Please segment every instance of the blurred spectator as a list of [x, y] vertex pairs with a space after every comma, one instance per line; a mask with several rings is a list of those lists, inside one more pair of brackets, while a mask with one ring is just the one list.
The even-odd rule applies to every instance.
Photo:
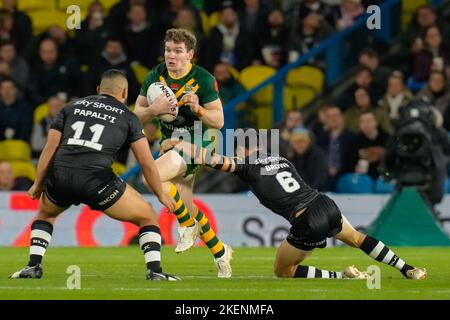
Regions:
[[[214, 70], [213, 74], [218, 84], [220, 98], [222, 103], [224, 107], [228, 102], [237, 97], [246, 91], [242, 84], [231, 74], [230, 70], [230, 66], [226, 63], [221, 62], [214, 66]], [[236, 127], [245, 127], [249, 126], [250, 117], [249, 110], [246, 109], [245, 103], [241, 103], [235, 107], [235, 118], [237, 122]]]
[[383, 90], [377, 86], [374, 80], [373, 73], [368, 67], [360, 66], [356, 72], [354, 78], [354, 83], [340, 96], [336, 99], [336, 104], [340, 106], [343, 111], [347, 109], [351, 106], [355, 104], [354, 94], [358, 88], [362, 88], [367, 89], [371, 96], [374, 101], [378, 101], [381, 97]]
[[327, 129], [326, 124], [326, 111], [328, 106], [326, 105], [322, 105], [317, 112], [317, 118], [310, 128], [312, 131], [316, 139], [316, 141], [321, 141], [326, 133]]
[[[288, 62], [292, 62], [296, 60], [301, 56], [317, 45], [332, 33], [332, 29], [323, 19], [319, 14], [313, 12], [309, 14], [299, 23], [297, 28], [292, 31], [289, 42], [290, 45]], [[323, 68], [325, 67], [324, 58], [320, 56], [309, 60], [308, 59], [308, 64]]]
[[89, 65], [93, 62], [93, 58], [100, 55], [106, 41], [110, 34], [108, 19], [105, 15], [105, 9], [101, 2], [97, 1], [93, 1], [90, 5], [88, 11], [88, 15], [82, 23], [80, 29], [75, 30], [74, 42], [76, 55], [78, 60], [81, 65]]
[[129, 63], [120, 40], [115, 38], [109, 38], [107, 41], [101, 55], [96, 62], [89, 66], [89, 70], [86, 79], [86, 94], [95, 94], [96, 88], [100, 81], [101, 74], [107, 70], [112, 68], [121, 70], [123, 72], [127, 75], [129, 90], [128, 103], [134, 103], [137, 97], [139, 90], [139, 85]]
[[148, 68], [154, 67], [158, 62], [158, 58], [162, 53], [159, 48], [161, 47], [162, 41], [162, 33], [158, 24], [148, 19], [146, 11], [145, 4], [140, 2], [136, 2], [129, 5], [128, 19], [129, 21], [124, 31], [123, 42], [126, 54], [130, 63], [137, 61]]
[[353, 22], [359, 17], [366, 13], [365, 12], [364, 8], [360, 0], [341, 0], [341, 4], [338, 8], [337, 13], [338, 18], [337, 19], [336, 27], [338, 30], [342, 30], [348, 27], [353, 24]]
[[378, 123], [384, 131], [389, 132], [391, 131], [391, 127], [390, 120], [387, 113], [384, 109], [380, 108], [374, 108], [372, 103], [370, 94], [366, 88], [360, 88], [355, 91], [355, 105], [349, 109], [345, 113], [345, 127], [350, 130], [356, 133], [359, 131], [359, 119], [361, 114], [365, 112], [370, 111], [374, 113], [376, 117]]
[[298, 11], [298, 17], [300, 22], [308, 15], [313, 12], [323, 17], [328, 24], [333, 27], [336, 25], [336, 15], [331, 6], [327, 4], [320, 0], [303, 0], [300, 4]]
[[450, 102], [450, 90], [449, 85], [446, 74], [442, 72], [438, 71], [432, 71], [427, 82], [427, 86], [418, 93], [417, 96], [427, 98], [430, 103], [443, 115], [445, 114], [449, 106]]
[[415, 55], [414, 62], [414, 67], [413, 74], [416, 81], [424, 81], [428, 79], [431, 71], [440, 71], [445, 72], [446, 68], [450, 67], [450, 51], [447, 46], [444, 45], [441, 33], [438, 27], [433, 26], [428, 28], [424, 31], [424, 47]]
[[290, 138], [290, 146], [288, 155], [288, 159], [295, 167], [307, 184], [311, 186], [312, 188], [320, 190], [326, 190], [328, 180], [327, 171], [328, 171], [325, 154], [321, 148], [314, 143], [313, 138], [308, 130], [302, 127], [294, 129]]
[[47, 103], [49, 108], [49, 112], [47, 116], [38, 123], [34, 123], [31, 138], [31, 146], [34, 156], [38, 156], [43, 149], [46, 143], [49, 129], [55, 118], [58, 113], [63, 109], [65, 101], [61, 97], [57, 96], [53, 96], [48, 99]]
[[399, 110], [401, 106], [405, 104], [412, 99], [413, 95], [405, 86], [404, 79], [402, 73], [398, 71], [394, 71], [391, 75], [388, 80], [387, 90], [385, 94], [379, 103], [379, 107], [384, 110], [389, 116], [391, 122], [397, 120], [399, 116]]
[[378, 123], [375, 114], [369, 110], [361, 114], [359, 120], [359, 126], [360, 132], [355, 142], [357, 147], [359, 158], [358, 162], [355, 168], [355, 172], [367, 174], [375, 179], [380, 175], [377, 169], [384, 155], [386, 146], [389, 136], [384, 130], [378, 127]]
[[58, 47], [55, 41], [49, 38], [42, 40], [39, 46], [39, 58], [31, 67], [29, 86], [29, 90], [32, 101], [37, 105], [45, 102], [50, 96], [55, 95], [61, 92], [65, 92], [71, 97], [80, 95], [79, 85], [80, 73], [78, 66], [72, 61], [62, 59], [59, 55]]
[[44, 38], [48, 38], [53, 39], [58, 46], [58, 50], [60, 57], [66, 61], [69, 60], [75, 60], [74, 52], [75, 52], [73, 40], [65, 30], [61, 26], [57, 25], [51, 25], [44, 34]]
[[223, 106], [232, 99], [237, 97], [246, 91], [242, 84], [235, 78], [233, 76], [230, 71], [230, 67], [227, 63], [219, 62], [214, 68], [214, 74], [213, 72], [215, 78], [218, 83], [220, 96]]
[[355, 145], [356, 135], [344, 127], [344, 118], [341, 109], [336, 106], [328, 106], [326, 109], [326, 124], [327, 130], [325, 134], [318, 143], [326, 153], [329, 177], [328, 190], [335, 190], [337, 179], [343, 174], [353, 172], [357, 161], [357, 150]]
[[[32, 23], [31, 19], [28, 14], [24, 12], [17, 9], [17, 4], [18, 0], [2, 0], [2, 5], [3, 10], [7, 11], [12, 14], [13, 20], [13, 25], [12, 29], [14, 35], [20, 36], [20, 39], [14, 39], [19, 42], [19, 46], [15, 48], [17, 49], [20, 54], [24, 46], [25, 46], [32, 36]], [[27, 1], [23, 0], [21, 1]]]
[[294, 129], [297, 128], [304, 126], [304, 122], [302, 114], [300, 110], [290, 110], [285, 114], [285, 118], [283, 124], [281, 128], [280, 137], [286, 141], [290, 141], [290, 137]]
[[169, 0], [167, 5], [166, 3], [160, 16], [160, 22], [162, 26], [164, 32], [168, 29], [175, 27], [174, 22], [177, 16], [180, 11], [187, 8], [193, 10], [195, 14], [196, 25], [201, 26], [201, 20], [199, 15], [197, 11], [188, 5], [188, 1], [184, 0]]
[[211, 70], [220, 61], [228, 63], [237, 69], [241, 70], [252, 63], [256, 56], [255, 43], [250, 35], [242, 29], [241, 30], [237, 14], [234, 8], [230, 6], [225, 6], [221, 11], [221, 23], [212, 29], [208, 43], [205, 49], [205, 55], [204, 64], [207, 69]]
[[426, 29], [432, 26], [436, 26], [438, 23], [438, 18], [437, 14], [433, 8], [429, 5], [422, 5], [417, 8], [405, 33], [403, 33], [402, 40], [402, 45], [407, 52], [415, 54], [419, 52], [424, 46], [422, 37]]
[[242, 29], [248, 33], [254, 36], [259, 36], [260, 32], [265, 24], [267, 13], [260, 0], [244, 0], [245, 7], [239, 12], [239, 20], [242, 25]]
[[278, 9], [273, 9], [267, 17], [267, 21], [259, 31], [258, 40], [258, 48], [260, 48], [260, 60], [265, 64], [277, 68], [283, 66], [287, 61], [287, 54], [289, 43], [289, 29], [285, 24], [284, 13]]
[[17, 94], [17, 89], [15, 83], [10, 79], [3, 79], [0, 83], [0, 141], [7, 139], [17, 139], [29, 142], [31, 133], [33, 112], [29, 104], [22, 99], [18, 99]]
[[13, 13], [6, 9], [2, 8], [0, 11], [0, 41], [11, 41], [14, 45], [16, 49], [19, 53], [22, 53], [29, 39], [31, 34], [27, 34], [28, 30], [21, 29], [17, 24], [15, 20], [14, 13]]
[[16, 178], [14, 175], [11, 164], [5, 161], [0, 161], [0, 191], [27, 191], [31, 187], [32, 183], [29, 179], [25, 178]]
[[359, 64], [370, 69], [373, 73], [374, 81], [377, 87], [381, 88], [386, 89], [386, 84], [389, 77], [392, 71], [390, 68], [380, 65], [379, 56], [375, 50], [371, 49], [365, 49], [360, 53], [359, 58]]
[[287, 156], [290, 143], [292, 131], [296, 128], [303, 127], [304, 123], [303, 116], [299, 110], [290, 110], [285, 114], [283, 123], [280, 129], [280, 153], [285, 156]]
[[198, 55], [203, 51], [204, 39], [205, 41], [203, 31], [201, 25], [196, 24], [198, 23], [195, 17], [195, 11], [187, 7], [179, 11], [173, 24], [175, 28], [180, 28], [185, 29], [189, 31], [194, 34], [197, 40], [197, 46], [195, 51]]
[[17, 84], [19, 88], [22, 92], [26, 87], [28, 83], [29, 69], [26, 60], [21, 57], [17, 56], [15, 47], [12, 42], [8, 41], [0, 44], [0, 79], [10, 78]]

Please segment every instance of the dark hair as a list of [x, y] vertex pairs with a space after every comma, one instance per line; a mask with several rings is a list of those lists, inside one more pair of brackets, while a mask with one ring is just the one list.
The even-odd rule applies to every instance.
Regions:
[[109, 69], [102, 74], [101, 79], [109, 79], [118, 77], [122, 77], [126, 79], [126, 74], [120, 70], [116, 69]]
[[355, 74], [355, 75], [360, 73], [363, 72], [368, 72], [373, 78], [373, 71], [369, 68], [365, 66], [359, 66]]
[[372, 48], [367, 48], [363, 50], [362, 50], [359, 56], [366, 55], [370, 57], [371, 58], [379, 58], [379, 55], [377, 51]]
[[0, 42], [0, 47], [7, 46], [5, 45], [10, 45], [14, 47], [15, 47], [15, 45], [12, 41], [8, 40], [5, 40]]

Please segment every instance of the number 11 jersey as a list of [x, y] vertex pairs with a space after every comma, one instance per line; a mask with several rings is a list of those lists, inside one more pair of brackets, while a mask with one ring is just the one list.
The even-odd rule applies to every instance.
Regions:
[[116, 154], [124, 144], [129, 144], [144, 137], [142, 124], [138, 118], [128, 107], [111, 96], [102, 94], [78, 99], [67, 104], [56, 117], [50, 128], [61, 132], [62, 136], [59, 148], [56, 153], [53, 163], [55, 167], [67, 167], [79, 169], [109, 169], [116, 158]]

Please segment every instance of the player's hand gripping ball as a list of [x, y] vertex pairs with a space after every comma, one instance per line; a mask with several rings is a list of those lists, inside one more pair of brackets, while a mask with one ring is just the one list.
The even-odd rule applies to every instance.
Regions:
[[167, 99], [166, 103], [168, 103], [170, 108], [171, 113], [164, 113], [159, 115], [160, 120], [167, 122], [171, 122], [175, 120], [177, 116], [178, 112], [178, 108], [177, 101], [176, 97], [172, 90], [161, 82], [155, 82], [150, 85], [147, 91], [147, 99], [150, 107], [156, 99], [161, 95], [162, 95]]

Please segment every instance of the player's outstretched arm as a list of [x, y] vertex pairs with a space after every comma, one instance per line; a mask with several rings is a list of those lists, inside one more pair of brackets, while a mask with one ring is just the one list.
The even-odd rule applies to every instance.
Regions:
[[40, 156], [37, 167], [36, 177], [33, 185], [28, 192], [30, 196], [34, 199], [39, 198], [42, 192], [43, 182], [49, 166], [59, 146], [62, 134], [60, 131], [53, 129], [49, 129], [48, 135], [47, 142]]
[[164, 193], [159, 173], [157, 169], [146, 138], [142, 138], [137, 140], [130, 145], [136, 158], [138, 162], [142, 169], [143, 174], [145, 178], [153, 192], [158, 198], [161, 203], [168, 208], [171, 213], [175, 210], [176, 203], [168, 194]]
[[161, 146], [163, 153], [173, 149], [177, 151], [182, 151], [184, 155], [185, 155], [192, 159], [194, 163], [202, 165], [208, 166], [217, 170], [228, 172], [234, 172], [237, 167], [236, 161], [232, 158], [215, 153], [207, 149], [184, 141], [174, 140], [164, 141], [164, 144]]

